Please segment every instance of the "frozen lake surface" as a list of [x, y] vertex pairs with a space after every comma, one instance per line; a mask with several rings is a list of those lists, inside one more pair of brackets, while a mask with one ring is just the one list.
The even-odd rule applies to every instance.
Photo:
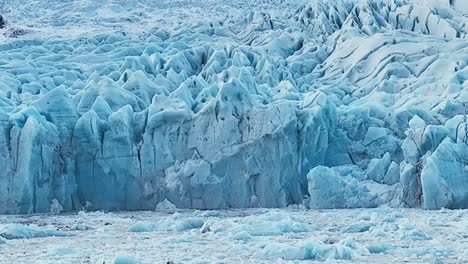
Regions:
[[[97, 212], [80, 212], [76, 214], [54, 215], [0, 216], [0, 236], [10, 237], [0, 247], [0, 263], [166, 263], [170, 261], [178, 263], [299, 263], [306, 259], [333, 263], [468, 263], [468, 210], [456, 210], [425, 211], [416, 209], [401, 209], [377, 208], [373, 209], [321, 210], [282, 209], [266, 209], [203, 211], [185, 210], [174, 213], [154, 212], [149, 211], [109, 213]], [[12, 235], [45, 236], [53, 230], [57, 236], [13, 239]]]

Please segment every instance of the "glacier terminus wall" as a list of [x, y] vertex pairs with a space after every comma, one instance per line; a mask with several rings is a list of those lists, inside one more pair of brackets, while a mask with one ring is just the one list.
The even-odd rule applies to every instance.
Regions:
[[152, 210], [165, 198], [180, 208], [212, 209], [258, 207], [282, 207], [301, 203], [310, 208], [351, 208], [380, 206], [439, 208], [468, 208], [468, 5], [463, 1], [392, 0], [288, 1], [238, 1], [195, 3], [184, 1], [99, 1], [92, 3], [73, 1], [55, 6], [57, 13], [47, 13], [48, 20], [31, 20], [32, 27], [17, 33], [23, 9], [7, 5], [4, 17], [7, 22], [0, 50], [0, 213], [42, 213], [58, 208], [62, 210]]

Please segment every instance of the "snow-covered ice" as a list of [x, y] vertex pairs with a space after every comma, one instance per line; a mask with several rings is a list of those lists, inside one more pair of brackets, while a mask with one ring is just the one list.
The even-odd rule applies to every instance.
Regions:
[[[139, 263], [143, 264], [164, 263], [294, 263], [301, 260], [347, 263], [466, 263], [468, 259], [468, 210], [450, 210], [426, 211], [418, 209], [393, 209], [384, 207], [371, 209], [310, 210], [302, 209], [253, 209], [210, 211], [179, 210], [174, 214], [153, 211], [108, 213], [98, 212], [81, 212], [77, 214], [0, 216], [0, 228], [15, 223], [22, 226], [47, 227], [67, 235], [16, 239], [1, 239], [0, 246], [0, 263]], [[181, 223], [197, 223], [195, 228], [175, 228]], [[153, 227], [141, 233], [131, 229], [139, 225]], [[198, 228], [204, 222], [208, 227], [204, 229]], [[86, 229], [76, 229], [77, 225], [86, 226]]]
[[0, 228], [0, 236], [6, 239], [25, 239], [38, 237], [61, 236], [67, 236], [66, 233], [55, 230], [56, 229], [45, 228], [15, 224], [8, 224]]

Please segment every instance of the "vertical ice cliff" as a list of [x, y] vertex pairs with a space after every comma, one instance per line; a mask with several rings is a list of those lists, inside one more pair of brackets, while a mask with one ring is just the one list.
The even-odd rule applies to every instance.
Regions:
[[[468, 208], [468, 27], [467, 6], [460, 1], [356, 0], [295, 2], [289, 1], [255, 2], [245, 6], [231, 2], [208, 3], [216, 15], [208, 15], [201, 4], [173, 5], [144, 3], [139, 20], [151, 17], [147, 12], [184, 13], [194, 22], [180, 25], [165, 21], [166, 29], [156, 28], [135, 36], [122, 32], [45, 40], [40, 38], [8, 40], [0, 48], [0, 213], [24, 213], [47, 212], [57, 200], [65, 210], [119, 210], [154, 209], [159, 202], [167, 199], [179, 207], [200, 209], [258, 207], [281, 207], [306, 201], [310, 208], [338, 208], [371, 207], [382, 205], [434, 208]], [[111, 24], [126, 26], [136, 21], [97, 19], [104, 26]], [[74, 4], [64, 7], [76, 12], [92, 12]], [[111, 10], [126, 9], [124, 4], [118, 2]]]

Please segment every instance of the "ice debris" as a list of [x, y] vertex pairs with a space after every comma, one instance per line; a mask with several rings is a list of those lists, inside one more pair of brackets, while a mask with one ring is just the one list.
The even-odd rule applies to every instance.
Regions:
[[360, 247], [356, 247], [357, 245], [354, 241], [348, 240], [341, 241], [340, 243], [334, 244], [325, 244], [316, 240], [301, 241], [298, 245], [291, 245], [283, 243], [270, 243], [265, 246], [262, 251], [263, 255], [267, 258], [276, 260], [278, 258], [286, 260], [331, 260], [335, 259], [342, 260], [349, 260], [353, 258], [353, 255], [360, 254], [368, 254], [367, 250]]
[[141, 264], [141, 262], [132, 257], [129, 256], [119, 255], [115, 257], [112, 263], [115, 264]]
[[52, 236], [59, 237], [69, 236], [72, 235], [67, 233], [46, 227], [29, 226], [20, 224], [8, 224], [0, 228], [0, 237], [7, 239], [27, 239], [41, 237], [54, 237]]
[[139, 221], [130, 226], [126, 231], [133, 232], [144, 232], [165, 231], [184, 231], [203, 227], [205, 221], [201, 218], [194, 217], [192, 218], [185, 218], [179, 219], [175, 217], [171, 219], [164, 219], [157, 222], [147, 222]]
[[168, 200], [166, 198], [165, 200], [161, 202], [156, 205], [156, 211], [158, 211], [171, 214], [176, 212], [177, 207]]

